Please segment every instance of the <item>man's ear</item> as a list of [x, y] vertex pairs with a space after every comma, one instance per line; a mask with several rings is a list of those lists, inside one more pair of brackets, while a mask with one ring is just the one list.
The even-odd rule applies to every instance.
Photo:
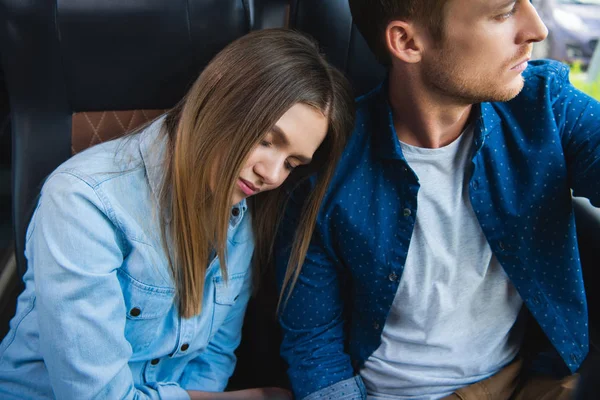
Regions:
[[391, 59], [398, 59], [407, 63], [416, 63], [421, 60], [424, 42], [421, 37], [420, 32], [414, 23], [401, 20], [394, 20], [389, 23], [385, 32], [386, 43]]

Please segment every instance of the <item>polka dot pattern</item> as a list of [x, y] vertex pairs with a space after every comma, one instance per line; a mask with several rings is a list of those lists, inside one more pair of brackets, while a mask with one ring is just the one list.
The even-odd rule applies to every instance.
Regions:
[[[525, 88], [515, 99], [505, 103], [483, 103], [475, 107], [479, 113], [474, 138], [473, 172], [470, 181], [470, 199], [477, 218], [492, 250], [536, 320], [571, 371], [578, 368], [588, 352], [588, 317], [570, 193], [588, 198], [600, 207], [600, 104], [577, 90], [568, 81], [568, 68], [558, 62], [532, 61], [524, 74]], [[318, 222], [301, 275], [280, 319], [284, 332], [282, 352], [290, 366], [288, 371], [296, 397], [301, 398], [342, 382], [351, 383], [358, 369], [379, 345], [381, 333], [400, 281], [417, 212], [418, 179], [406, 162], [395, 134], [384, 84], [358, 101], [356, 126], [321, 209]], [[287, 211], [277, 243], [278, 276], [281, 284], [287, 263], [293, 229], [308, 189], [307, 185], [297, 189]]]

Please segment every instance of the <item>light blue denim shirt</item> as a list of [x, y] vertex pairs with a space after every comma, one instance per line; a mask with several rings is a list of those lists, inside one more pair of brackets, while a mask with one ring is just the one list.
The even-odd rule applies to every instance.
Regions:
[[189, 399], [186, 390], [223, 391], [235, 365], [234, 349], [239, 345], [244, 314], [251, 290], [250, 264], [253, 248], [251, 224], [245, 200], [233, 207], [228, 236], [227, 255], [228, 281], [223, 280], [218, 259], [212, 261], [207, 269], [201, 314], [189, 319], [180, 318], [174, 298], [175, 292], [159, 230], [157, 200], [163, 170], [161, 165], [167, 138], [160, 133], [161, 118], [138, 134], [99, 145], [73, 157], [58, 168], [46, 181], [27, 232], [26, 252], [29, 267], [24, 277], [25, 289], [18, 299], [17, 312], [11, 323], [11, 328], [0, 347], [0, 398], [37, 399]]

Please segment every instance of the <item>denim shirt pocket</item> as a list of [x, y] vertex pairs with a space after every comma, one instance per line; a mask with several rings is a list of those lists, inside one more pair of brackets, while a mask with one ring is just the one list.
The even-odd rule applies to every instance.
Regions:
[[125, 328], [125, 336], [131, 345], [134, 352], [139, 352], [148, 348], [152, 343], [160, 338], [162, 329], [168, 322], [167, 316], [174, 305], [174, 290], [170, 288], [157, 287], [138, 282], [125, 273], [120, 273], [119, 278], [122, 286], [127, 318]]
[[240, 273], [229, 275], [227, 282], [223, 277], [219, 275], [213, 277], [215, 296], [215, 306], [212, 324], [211, 323], [210, 338], [212, 339], [227, 317], [232, 307], [238, 299], [246, 280], [247, 271]]

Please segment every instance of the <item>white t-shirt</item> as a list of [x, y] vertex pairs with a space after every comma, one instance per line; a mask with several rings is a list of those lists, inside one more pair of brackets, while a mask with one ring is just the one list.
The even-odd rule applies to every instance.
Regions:
[[380, 346], [367, 360], [360, 372], [366, 386], [369, 399], [438, 399], [450, 394], [459, 388], [489, 377], [515, 358], [520, 347], [523, 329], [516, 323], [523, 301], [493, 254], [472, 208], [469, 197], [473, 135], [473, 127], [468, 127], [459, 138], [447, 146], [435, 149], [421, 148], [401, 143], [404, 156], [419, 179], [416, 220], [401, 281], [383, 331]]

